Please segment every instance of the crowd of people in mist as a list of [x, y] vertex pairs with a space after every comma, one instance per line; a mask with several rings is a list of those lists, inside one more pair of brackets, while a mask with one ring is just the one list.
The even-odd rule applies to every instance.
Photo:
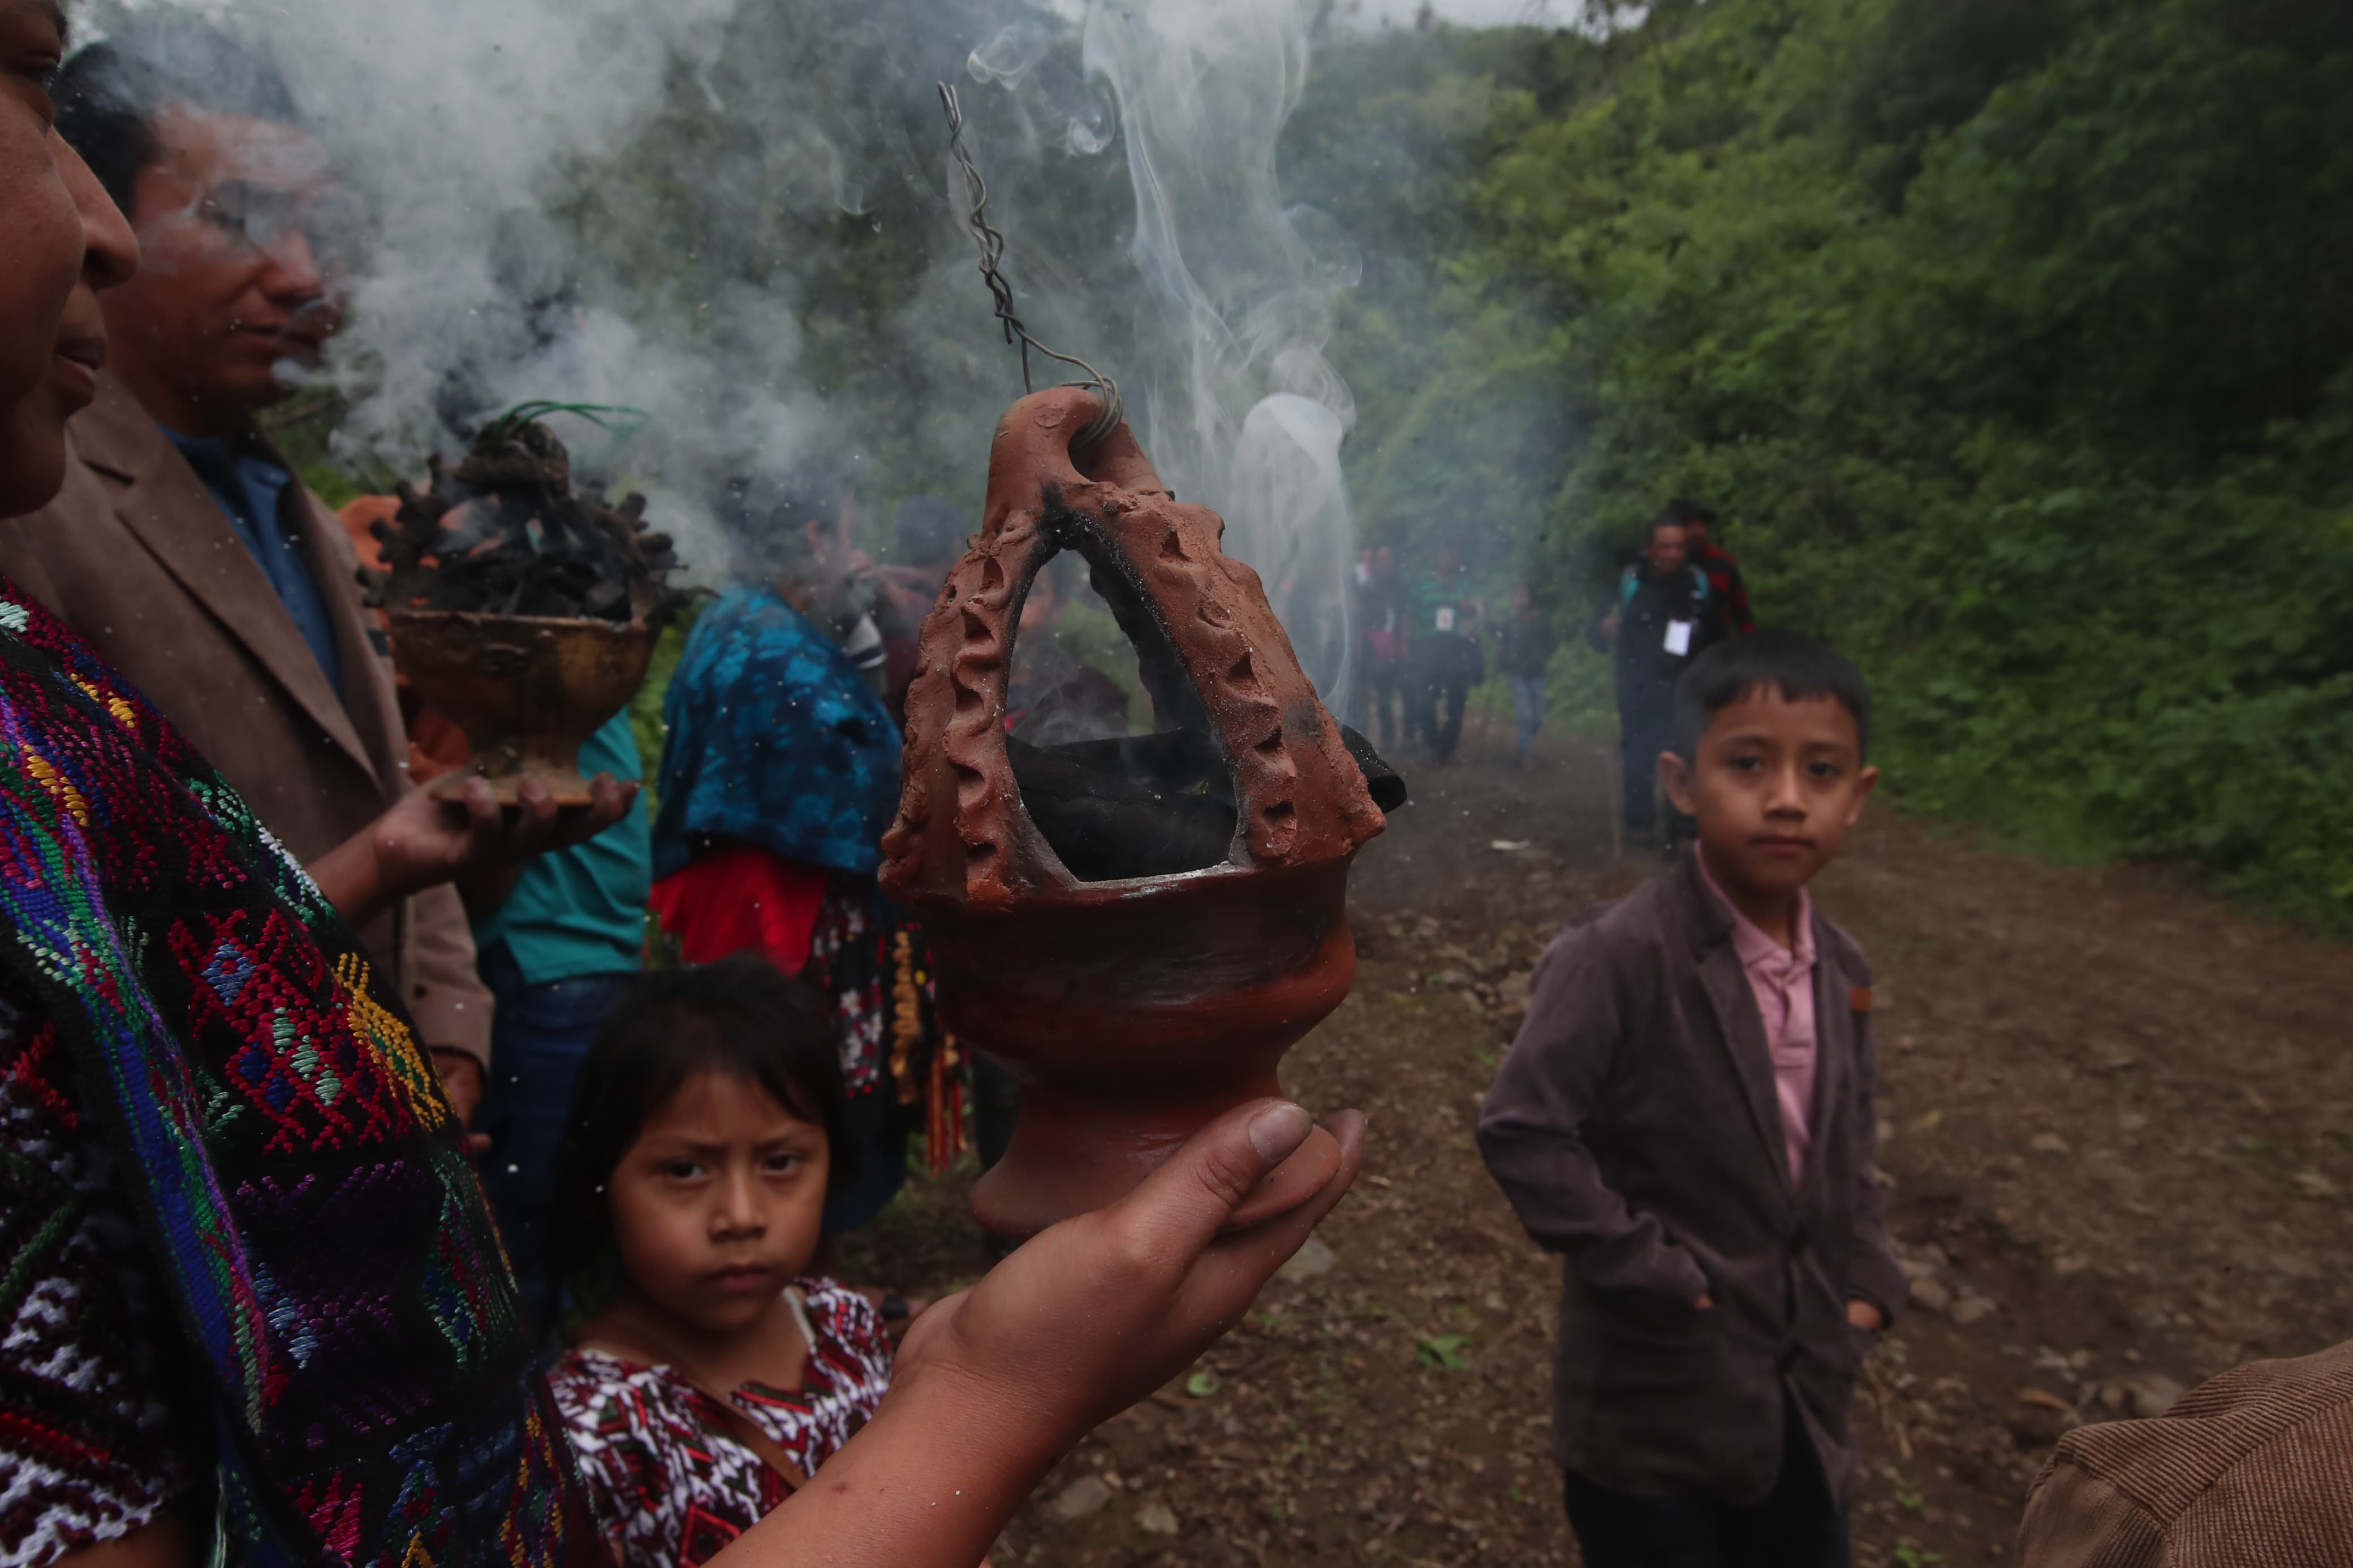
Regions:
[[[593, 802], [565, 813], [531, 781], [508, 810], [475, 778], [453, 797], [423, 787], [466, 764], [465, 736], [395, 680], [384, 622], [359, 592], [390, 497], [328, 510], [257, 424], [334, 334], [356, 231], [329, 158], [262, 55], [198, 23], [149, 17], [69, 58], [66, 17], [47, 0], [0, 1], [0, 1564], [427, 1564], [975, 1563], [1063, 1452], [1198, 1357], [1343, 1196], [1363, 1154], [1363, 1119], [1339, 1116], [1340, 1172], [1287, 1210], [1229, 1235], [1235, 1208], [1313, 1130], [1299, 1106], [1263, 1100], [1215, 1121], [1122, 1202], [993, 1253], [980, 1284], [932, 1304], [827, 1271], [827, 1241], [873, 1221], [902, 1185], [918, 1133], [933, 1164], [1002, 1152], [1018, 1087], [960, 1053], [935, 1018], [921, 928], [877, 886], [917, 629], [974, 521], [934, 497], [897, 510], [888, 568], [867, 558], [849, 470], [821, 462], [726, 477], [707, 500], [753, 547], [687, 636], [664, 696], [661, 753], [644, 759], [626, 712], [588, 742]], [[1834, 1564], [1847, 1560], [1856, 1370], [1907, 1297], [1876, 1185], [1869, 963], [1806, 892], [1873, 792], [1871, 694], [1860, 670], [1818, 642], [1758, 628], [1714, 512], [1672, 501], [1583, 628], [1616, 669], [1629, 828], [1662, 831], [1668, 874], [1565, 930], [1539, 967], [1528, 1020], [1480, 1115], [1480, 1150], [1533, 1237], [1567, 1256], [1554, 1432], [1569, 1520], [1590, 1564]], [[2189, 1420], [2072, 1436], [2032, 1505], [2021, 1554], [2030, 1563], [2344, 1562], [2346, 1489], [2237, 1439], [2345, 1406], [2343, 1359], [2202, 1391]], [[1354, 573], [1360, 727], [1380, 746], [1451, 764], [1490, 651], [1509, 685], [1522, 764], [1535, 757], [1558, 621], [1524, 584], [1491, 612], [1455, 548], [1419, 564], [1370, 548]], [[1113, 665], [1078, 657], [1080, 584], [1060, 562], [1030, 587], [1007, 722], [1017, 735], [1124, 731], [1133, 693]], [[2333, 1528], [2331, 1550], [2232, 1555], [2249, 1499], [2280, 1533]], [[2168, 1504], [2158, 1481], [2195, 1460], [2212, 1473], [2195, 1500]]]

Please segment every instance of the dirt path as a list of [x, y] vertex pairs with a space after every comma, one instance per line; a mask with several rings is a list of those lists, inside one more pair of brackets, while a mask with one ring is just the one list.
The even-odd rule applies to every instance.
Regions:
[[[1855, 1537], [1863, 1567], [2003, 1562], [2025, 1488], [2060, 1432], [2081, 1421], [2160, 1408], [2179, 1389], [2246, 1358], [2304, 1353], [2346, 1337], [2353, 1312], [2353, 1068], [2342, 1021], [2353, 1013], [2348, 952], [2290, 936], [2140, 872], [2052, 869], [1977, 848], [1883, 812], [1861, 830], [1818, 894], [1873, 955], [1892, 1223], [1923, 1296], [1868, 1368], [1860, 1423], [1868, 1452]], [[1360, 861], [1354, 908], [1364, 963], [1355, 995], [1287, 1060], [1286, 1082], [1310, 1106], [1366, 1108], [1374, 1140], [1364, 1181], [1248, 1323], [1181, 1382], [1091, 1438], [1011, 1530], [997, 1561], [1075, 1568], [1307, 1563], [1525, 1564], [1573, 1562], [1545, 1423], [1557, 1263], [1529, 1245], [1480, 1166], [1470, 1135], [1474, 1104], [1512, 1031], [1529, 964], [1565, 915], [1656, 872], [1655, 858], [1611, 858], [1606, 757], [1567, 748], [1525, 773], [1474, 745], [1458, 768], [1415, 773], [1416, 802]], [[862, 1276], [944, 1284], [978, 1268], [955, 1177], [912, 1194], [844, 1259]]]

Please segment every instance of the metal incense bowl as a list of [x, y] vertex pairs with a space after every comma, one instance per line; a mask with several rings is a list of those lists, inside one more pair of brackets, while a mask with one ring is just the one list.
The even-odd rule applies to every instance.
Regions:
[[625, 624], [599, 618], [538, 617], [457, 611], [393, 610], [389, 615], [395, 665], [423, 703], [459, 726], [469, 741], [470, 765], [430, 786], [446, 799], [461, 796], [469, 775], [486, 778], [501, 805], [512, 805], [524, 778], [540, 779], [559, 806], [588, 805], [591, 786], [577, 768], [581, 746], [631, 700], [644, 680], [659, 633], [641, 620]]

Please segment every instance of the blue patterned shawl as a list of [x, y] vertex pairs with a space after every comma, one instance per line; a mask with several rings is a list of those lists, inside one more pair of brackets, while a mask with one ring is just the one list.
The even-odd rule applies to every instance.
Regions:
[[840, 648], [765, 584], [730, 590], [699, 618], [689, 637], [664, 704], [667, 736], [659, 778], [659, 812], [653, 831], [654, 875], [661, 879], [685, 868], [699, 840], [721, 838], [744, 842], [807, 864], [871, 877], [880, 866], [879, 843], [898, 805], [902, 741], [891, 713]]

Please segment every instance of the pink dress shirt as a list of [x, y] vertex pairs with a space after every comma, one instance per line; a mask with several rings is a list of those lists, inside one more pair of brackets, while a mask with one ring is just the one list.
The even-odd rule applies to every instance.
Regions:
[[1734, 916], [1734, 947], [1742, 962], [1762, 1019], [1773, 1066], [1792, 1185], [1799, 1181], [1810, 1140], [1810, 1119], [1817, 1061], [1816, 1016], [1812, 981], [1816, 960], [1811, 933], [1810, 897], [1800, 889], [1794, 950], [1784, 947], [1740, 912], [1710, 873], [1704, 856], [1698, 856], [1702, 877]]

